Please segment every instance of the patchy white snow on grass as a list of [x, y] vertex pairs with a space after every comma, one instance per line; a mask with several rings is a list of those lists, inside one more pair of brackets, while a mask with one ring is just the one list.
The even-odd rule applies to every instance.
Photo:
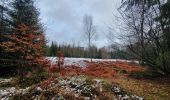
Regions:
[[[87, 63], [83, 61], [86, 59], [82, 58], [64, 58], [64, 66], [71, 65], [73, 65], [81, 67], [86, 67]], [[56, 64], [57, 60], [57, 57], [47, 57], [47, 59], [51, 61], [52, 64]]]
[[[64, 60], [64, 65], [73, 65], [82, 67], [86, 67], [87, 63], [84, 61], [89, 61], [90, 62], [91, 61], [90, 58], [73, 58], [65, 57]], [[131, 62], [138, 63], [138, 61], [133, 60], [129, 60], [115, 59], [93, 59], [93, 62], [108, 61], [117, 62], [115, 61], [127, 62]], [[57, 58], [58, 57], [47, 57], [47, 59], [51, 61], [52, 64], [56, 64]]]
[[27, 93], [30, 88], [31, 87], [28, 87], [24, 89], [17, 89], [14, 87], [10, 87], [5, 89], [0, 89], [0, 98], [5, 98], [9, 96], [10, 95], [14, 95], [22, 93], [23, 94]]
[[[85, 97], [84, 100], [89, 100], [93, 99], [96, 100], [96, 92], [92, 92], [95, 90], [95, 91], [100, 90], [100, 93], [102, 93], [104, 89], [104, 87], [103, 87], [105, 83], [103, 80], [99, 79], [89, 79], [85, 76], [83, 75], [78, 76], [68, 77], [63, 79], [62, 77], [58, 77], [52, 81], [48, 84], [46, 89], [42, 89], [42, 88], [38, 86], [40, 85], [36, 85], [32, 87], [31, 86], [24, 89], [20, 89], [15, 87], [8, 87], [5, 89], [0, 89], [0, 99], [3, 100], [10, 100], [10, 97], [14, 96], [20, 94], [18, 95], [23, 95], [29, 93], [29, 92], [32, 93], [38, 92], [43, 93], [43, 92], [53, 90], [59, 88], [57, 87], [62, 88], [64, 94], [71, 93], [72, 93], [76, 96], [75, 97], [83, 96]], [[122, 100], [143, 100], [143, 98], [136, 95], [130, 94], [121, 88], [113, 84], [112, 86], [110, 85], [109, 85], [115, 98], [115, 100], [119, 99]], [[32, 95], [32, 99], [35, 100], [40, 100], [36, 98], [40, 98], [41, 95]], [[63, 96], [61, 95], [58, 97], [57, 98], [54, 94], [55, 97], [53, 99], [61, 100], [60, 99], [62, 98], [63, 100]], [[30, 90], [31, 88], [31, 92]]]
[[[0, 96], [1, 100], [4, 100], [2, 99], [7, 100], [8, 100], [8, 97], [6, 96], [10, 95], [14, 95], [22, 93], [23, 94], [27, 93], [30, 88], [31, 87], [28, 87], [24, 89], [18, 89], [14, 87], [8, 87], [6, 88], [0, 88]], [[0, 79], [0, 84], [3, 84], [8, 83], [13, 79], [11, 78], [7, 79]]]
[[1, 79], [0, 77], [0, 84], [5, 83], [7, 83], [11, 81], [12, 79], [13, 78], [5, 79]]

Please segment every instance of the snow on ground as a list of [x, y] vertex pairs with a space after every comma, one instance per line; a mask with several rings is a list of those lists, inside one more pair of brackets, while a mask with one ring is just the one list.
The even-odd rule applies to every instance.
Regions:
[[[6, 96], [9, 95], [16, 94], [20, 94], [20, 93], [24, 94], [31, 88], [28, 87], [24, 89], [17, 89], [14, 87], [10, 87], [6, 88], [0, 88], [0, 96], [1, 100], [5, 99], [3, 100], [7, 100]], [[2, 84], [9, 83], [12, 79], [13, 78], [5, 79], [0, 78], [0, 84]], [[3, 98], [3, 99], [2, 99], [2, 98]]]
[[17, 89], [14, 87], [10, 87], [5, 89], [0, 89], [0, 98], [6, 98], [6, 96], [10, 95], [14, 95], [22, 93], [23, 94], [27, 93], [30, 88], [31, 87], [28, 87], [24, 89]]
[[[40, 85], [35, 85], [37, 86], [33, 88], [29, 87], [25, 88], [26, 89], [21, 89], [13, 87], [9, 87], [5, 89], [0, 89], [0, 99], [3, 100], [9, 100], [10, 98], [11, 97], [18, 94], [23, 95], [29, 93], [27, 94], [31, 94], [33, 92], [43, 92], [48, 91], [59, 88], [64, 91], [59, 91], [66, 94], [67, 93], [72, 93], [76, 96], [74, 97], [84, 96], [85, 98], [83, 99], [89, 98], [86, 100], [90, 100], [92, 99], [96, 100], [97, 98], [96, 93], [98, 92], [93, 92], [99, 90], [100, 93], [102, 93], [105, 91], [104, 84], [106, 84], [103, 80], [97, 79], [87, 79], [85, 76], [81, 75], [80, 76], [76, 76], [64, 78], [59, 77], [55, 79], [48, 84], [46, 89], [42, 89], [44, 88]], [[124, 90], [119, 87], [113, 84], [110, 86], [112, 94], [115, 100], [143, 100], [143, 98], [136, 95], [130, 94]], [[40, 100], [35, 98], [39, 97], [38, 98], [41, 96], [39, 95], [32, 95], [33, 100]], [[58, 100], [60, 100], [59, 99], [55, 97], [55, 94], [54, 97], [55, 98]], [[30, 90], [31, 88], [32, 92]], [[90, 81], [90, 85], [89, 83]], [[61, 96], [62, 98], [62, 95]]]
[[[82, 67], [86, 67], [86, 62], [83, 61], [86, 59], [82, 58], [64, 58], [64, 65], [73, 65]], [[57, 58], [58, 57], [47, 57], [48, 60], [50, 60], [52, 64], [56, 64]]]
[[[97, 79], [94, 79], [95, 83], [96, 83], [95, 85], [93, 84], [89, 86], [84, 85], [85, 82], [84, 81], [86, 80], [85, 77], [82, 77], [78, 76], [80, 77], [75, 77], [67, 78], [70, 80], [66, 80], [62, 79], [57, 81], [59, 83], [55, 84], [53, 82], [48, 86], [50, 86], [49, 89], [54, 88], [61, 85], [61, 87], [65, 87], [67, 89], [65, 90], [70, 90], [71, 92], [75, 92], [75, 95], [79, 96], [82, 92], [89, 92], [89, 89], [87, 87], [94, 87], [94, 86], [99, 88], [100, 92], [104, 91], [101, 85], [102, 84], [101, 80]], [[29, 92], [30, 87], [24, 88], [26, 89], [21, 89], [13, 87], [8, 87], [6, 88], [0, 88], [0, 98], [6, 100], [10, 97], [8, 96], [20, 94], [25, 94]], [[144, 99], [135, 95], [132, 95], [127, 93], [119, 87], [118, 87], [114, 85], [113, 86], [109, 88], [112, 88], [112, 92], [116, 95], [116, 97], [123, 100], [123, 99], [136, 98], [133, 100], [142, 100]], [[87, 63], [87, 61], [91, 61], [90, 60], [89, 58], [67, 58], [67, 56], [64, 60], [64, 65], [73, 65], [82, 67], [86, 67]], [[134, 62], [139, 63], [136, 61], [132, 61], [116, 59], [93, 59], [94, 62], [107, 61], [111, 61], [116, 62], [114, 61], [130, 62]], [[0, 84], [2, 84], [10, 82], [12, 79], [13, 78], [7, 79], [1, 79], [0, 77]], [[51, 61], [51, 62], [55, 64], [56, 62], [56, 57], [47, 57], [47, 59]], [[36, 87], [36, 90], [42, 91], [43, 90], [39, 87]], [[69, 85], [72, 84], [71, 86]], [[67, 87], [68, 86], [70, 87]], [[73, 87], [75, 88], [72, 88]]]
[[[73, 58], [65, 57], [64, 60], [64, 65], [73, 65], [82, 67], [86, 67], [86, 64], [88, 64], [84, 61], [89, 61], [90, 63], [90, 58]], [[138, 61], [133, 60], [129, 60], [115, 59], [93, 59], [93, 62], [108, 61], [117, 62], [115, 61], [128, 62], [133, 62], [138, 63]], [[55, 64], [57, 59], [57, 57], [47, 57], [47, 59], [51, 61], [52, 64]]]
[[9, 82], [13, 79], [12, 78], [6, 79], [1, 79], [0, 77], [0, 84]]

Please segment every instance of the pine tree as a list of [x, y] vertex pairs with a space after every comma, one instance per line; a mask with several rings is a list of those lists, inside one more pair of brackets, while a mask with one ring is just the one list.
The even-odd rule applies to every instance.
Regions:
[[12, 8], [15, 9], [10, 12], [9, 13], [11, 18], [13, 22], [12, 27], [13, 25], [13, 29], [14, 31], [17, 30], [18, 25], [24, 24], [25, 25], [28, 27], [30, 32], [38, 34], [43, 33], [43, 29], [42, 24], [38, 21], [40, 21], [38, 17], [39, 17], [39, 12], [35, 6], [34, 5], [34, 0], [14, 0], [14, 2], [12, 2]]
[[4, 35], [4, 37], [10, 39], [10, 41], [7, 41], [0, 43], [0, 47], [2, 47], [5, 51], [9, 53], [13, 53], [16, 58], [14, 61], [18, 66], [18, 72], [20, 76], [23, 76], [25, 72], [29, 69], [31, 69], [34, 65], [35, 67], [40, 65], [43, 64], [43, 58], [42, 54], [44, 49], [43, 50], [43, 45], [44, 45], [43, 41], [40, 41], [44, 39], [44, 35], [42, 34], [37, 35], [29, 32], [29, 30], [27, 26], [23, 24], [21, 25], [19, 25], [18, 28], [17, 32], [12, 34], [6, 35]]
[[[9, 34], [11, 30], [10, 25], [11, 27], [11, 21], [8, 14], [9, 10], [10, 10], [7, 2], [6, 1], [8, 0], [1, 0], [0, 3], [0, 43], [7, 41], [9, 41], [9, 39], [3, 37], [2, 35], [7, 34]], [[10, 66], [14, 66], [13, 65], [11, 62], [13, 58], [11, 55], [12, 55], [12, 54], [5, 52], [3, 48], [1, 46], [0, 49], [0, 68], [2, 69], [6, 68]]]
[[[34, 2], [36, 0], [14, 0], [11, 5], [13, 10], [9, 12], [10, 18], [11, 16], [12, 24], [12, 30], [15, 34], [16, 31], [18, 31], [18, 26], [23, 25], [23, 23], [26, 27], [27, 26], [29, 33], [31, 33], [37, 35], [44, 35], [43, 32], [44, 34], [43, 26], [40, 22], [39, 16], [39, 12], [37, 8], [35, 7]], [[45, 44], [43, 46], [45, 49], [46, 43], [45, 45], [46, 40], [45, 39], [41, 41]], [[45, 52], [44, 53], [45, 55]]]
[[161, 6], [161, 11], [159, 20], [160, 19], [161, 21], [161, 18], [164, 24], [165, 24], [164, 28], [165, 42], [167, 43], [167, 47], [169, 50], [170, 53], [170, 0], [169, 1], [167, 0], [167, 2]]
[[55, 57], [56, 56], [57, 48], [57, 43], [56, 45], [53, 41], [50, 47], [50, 54], [49, 52], [50, 56]]
[[[8, 52], [7, 58], [8, 56], [9, 60], [11, 61], [6, 64], [10, 66], [11, 62], [14, 62], [15, 66], [20, 67], [17, 69], [20, 69], [19, 73], [22, 74], [20, 70], [24, 69], [29, 66], [30, 68], [33, 66], [39, 66], [39, 64], [40, 58], [43, 58], [43, 56], [45, 53], [43, 49], [45, 48], [45, 43], [46, 43], [44, 34], [43, 33], [43, 28], [38, 17], [39, 17], [39, 13], [37, 9], [34, 5], [34, 0], [13, 0], [11, 3], [11, 9], [13, 10], [8, 11], [9, 16], [11, 21], [10, 26], [11, 26], [11, 30], [10, 34], [3, 35], [2, 37], [3, 39], [7, 39], [9, 41], [4, 41], [0, 43], [0, 48], [1, 48], [6, 52]], [[41, 60], [42, 63], [42, 59]]]

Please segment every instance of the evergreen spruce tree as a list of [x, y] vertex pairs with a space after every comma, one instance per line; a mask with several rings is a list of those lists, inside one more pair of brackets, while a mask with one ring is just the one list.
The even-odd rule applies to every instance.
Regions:
[[[10, 9], [9, 10], [9, 6], [7, 0], [1, 0], [0, 3], [0, 44], [3, 42], [9, 41], [10, 40], [4, 37], [3, 36], [3, 35], [8, 34], [11, 32], [11, 27], [10, 29], [11, 23], [11, 21], [9, 17], [8, 18], [9, 14], [8, 13]], [[0, 45], [0, 71], [1, 69], [8, 70], [9, 73], [9, 70], [7, 69], [12, 69], [12, 67], [9, 68], [9, 66], [13, 66], [15, 64], [12, 64], [12, 61], [13, 57], [11, 56], [12, 54], [5, 51], [4, 48], [3, 49]], [[4, 74], [2, 71], [1, 74]]]
[[[43, 58], [43, 54], [45, 54], [44, 50], [45, 46], [45, 37], [43, 33], [43, 28], [39, 18], [39, 12], [37, 8], [36, 8], [34, 4], [34, 0], [13, 0], [10, 5], [12, 10], [8, 11], [9, 16], [11, 21], [10, 25], [11, 27], [11, 31], [9, 35], [10, 36], [5, 36], [2, 38], [6, 38], [9, 40], [0, 44], [0, 48], [1, 47], [6, 51], [9, 53], [8, 57], [10, 56], [13, 58], [9, 60], [11, 60], [15, 63], [17, 67], [22, 66], [27, 67], [31, 65], [31, 67], [39, 66], [39, 61], [44, 61], [40, 58]], [[29, 63], [22, 63], [18, 63], [17, 59], [20, 58], [24, 57], [24, 56], [27, 58], [32, 57], [32, 58], [29, 62], [30, 65], [27, 64]], [[20, 30], [20, 26], [25, 26], [22, 28], [27, 28], [23, 30], [25, 31], [17, 31]], [[35, 44], [36, 46], [37, 44], [41, 44], [41, 47], [35, 48]], [[23, 59], [23, 61], [22, 62], [28, 62], [27, 59]], [[18, 43], [20, 42], [17, 40], [21, 40], [22, 43]], [[7, 44], [6, 47], [5, 46], [4, 44]], [[17, 45], [15, 46], [11, 44], [13, 44]], [[38, 61], [36, 62], [31, 62], [33, 61]], [[8, 48], [9, 49], [6, 49], [4, 48]], [[6, 65], [11, 65], [9, 64], [8, 64]], [[12, 52], [10, 51], [13, 50]], [[28, 39], [29, 37], [29, 41]], [[10, 44], [8, 44], [9, 42]], [[18, 61], [20, 62], [22, 61]], [[14, 35], [16, 36], [13, 36]], [[19, 48], [16, 48], [17, 47]], [[33, 59], [34, 58], [36, 59]]]
[[13, 22], [12, 27], [13, 25], [13, 31], [16, 31], [18, 26], [22, 24], [26, 25], [29, 28], [30, 32], [37, 34], [39, 34], [43, 33], [43, 28], [40, 22], [39, 16], [39, 12], [37, 8], [36, 8], [34, 4], [34, 0], [14, 0], [11, 5], [12, 5], [12, 8], [15, 9], [10, 12], [9, 13], [11, 18]]

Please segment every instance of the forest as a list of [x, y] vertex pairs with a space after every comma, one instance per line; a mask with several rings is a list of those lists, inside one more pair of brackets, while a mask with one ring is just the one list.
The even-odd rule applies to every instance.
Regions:
[[[170, 0], [120, 0], [110, 3], [111, 0], [105, 1], [92, 1], [86, 0], [78, 1], [56, 0], [58, 1], [30, 0], [1, 0], [0, 3], [0, 99], [3, 100], [169, 100], [170, 96]], [[107, 18], [114, 19], [105, 24], [106, 30], [101, 24], [103, 20], [107, 20]], [[110, 9], [115, 11], [110, 13], [114, 16], [104, 15], [109, 12]], [[70, 42], [71, 39], [78, 42], [77, 44]], [[77, 36], [81, 33], [81, 38]], [[115, 6], [114, 10], [111, 6]], [[82, 12], [86, 10], [86, 14]], [[52, 19], [55, 19], [55, 23]], [[108, 42], [104, 42], [106, 39]]]
[[[46, 47], [46, 56], [52, 57], [56, 57], [56, 52], [61, 51], [63, 52], [66, 57], [84, 58], [90, 58], [89, 51], [87, 48], [78, 46], [65, 44], [63, 45], [59, 45], [56, 43], [52, 42], [52, 44], [51, 45]], [[132, 59], [132, 57], [128, 52], [127, 50], [121, 49], [121, 47], [116, 47], [116, 49], [114, 49], [111, 47], [105, 47], [97, 48], [94, 44], [92, 47], [91, 45], [92, 52], [91, 50], [92, 54], [92, 58], [101, 59]]]

